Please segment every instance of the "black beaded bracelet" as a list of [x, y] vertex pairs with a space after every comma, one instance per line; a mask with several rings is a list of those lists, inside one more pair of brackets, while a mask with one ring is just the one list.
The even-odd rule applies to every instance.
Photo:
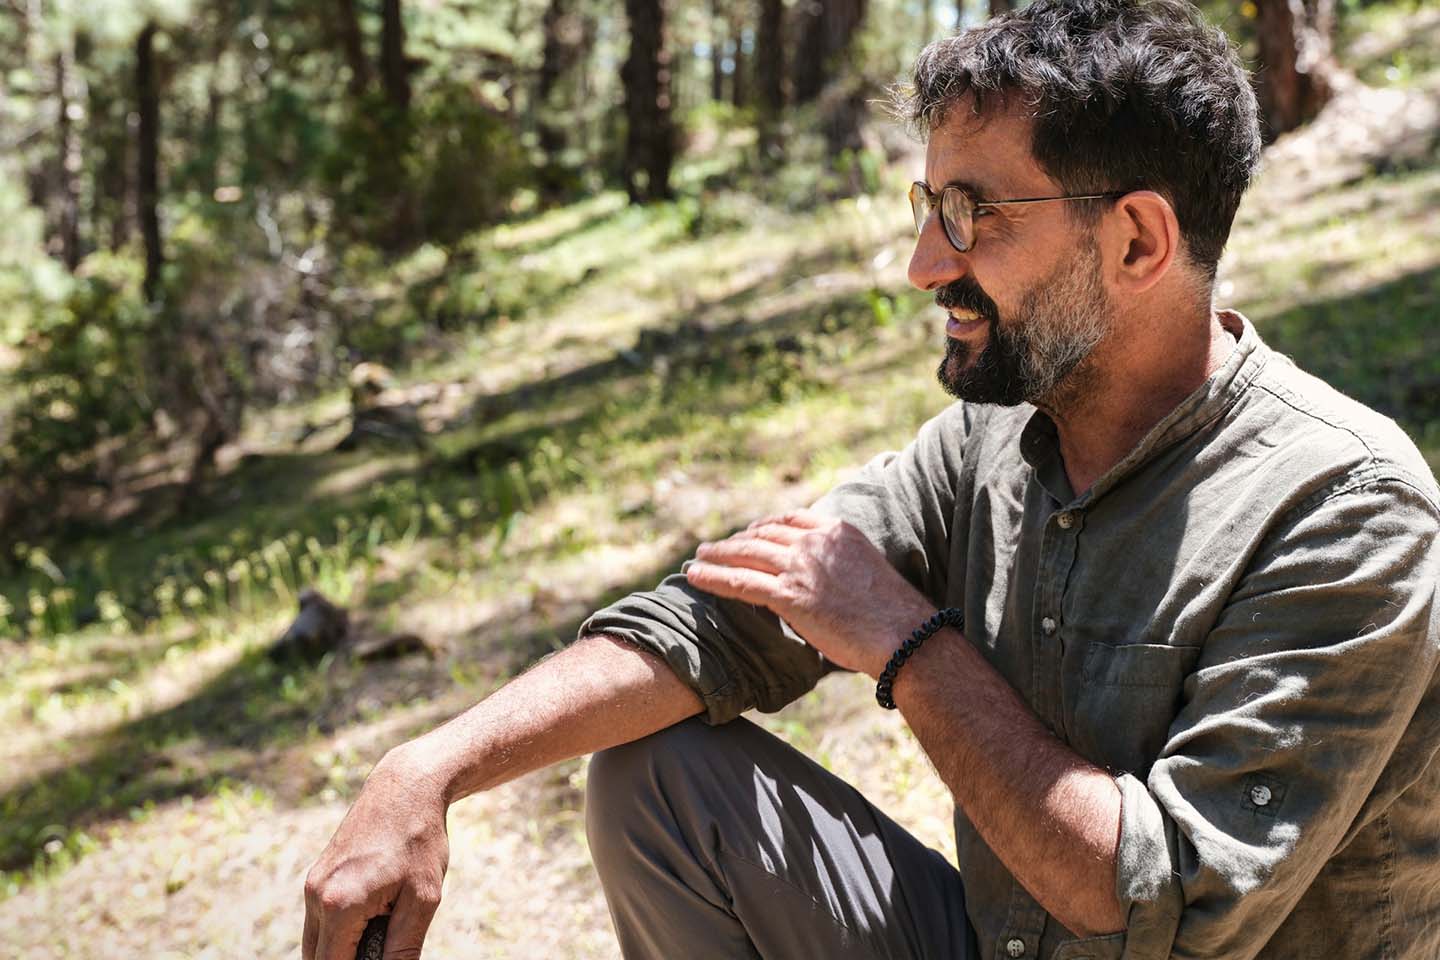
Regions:
[[876, 698], [880, 706], [890, 710], [896, 708], [892, 695], [893, 685], [899, 669], [923, 642], [944, 626], [951, 626], [958, 630], [964, 630], [964, 619], [962, 611], [957, 608], [946, 608], [939, 611], [915, 629], [899, 648], [894, 652], [879, 676], [876, 688]]

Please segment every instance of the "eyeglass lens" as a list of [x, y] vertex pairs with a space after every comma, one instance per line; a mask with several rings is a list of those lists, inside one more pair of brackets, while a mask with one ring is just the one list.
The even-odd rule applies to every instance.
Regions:
[[[967, 252], [973, 244], [973, 203], [963, 191], [953, 187], [948, 187], [940, 193], [939, 203], [943, 228], [952, 245], [960, 252]], [[931, 195], [923, 183], [915, 182], [909, 192], [917, 234], [921, 233], [931, 211]]]

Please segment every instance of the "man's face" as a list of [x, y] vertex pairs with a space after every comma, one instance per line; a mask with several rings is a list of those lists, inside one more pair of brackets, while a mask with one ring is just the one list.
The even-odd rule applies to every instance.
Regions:
[[[920, 236], [909, 267], [912, 284], [935, 293], [936, 303], [947, 311], [947, 349], [936, 375], [947, 391], [968, 401], [1013, 405], [1027, 400], [1049, 408], [1065, 405], [1087, 383], [1092, 353], [1111, 329], [1112, 308], [1101, 279], [1100, 255], [1090, 228], [1067, 215], [1064, 202], [982, 208], [976, 212], [974, 247], [960, 254], [947, 240], [935, 213]], [[944, 124], [932, 134], [927, 150], [926, 179], [936, 193], [947, 183], [960, 183], [979, 200], [1056, 196], [1065, 192], [1031, 159], [1029, 120], [996, 111], [982, 122], [972, 114], [968, 100], [956, 106]]]

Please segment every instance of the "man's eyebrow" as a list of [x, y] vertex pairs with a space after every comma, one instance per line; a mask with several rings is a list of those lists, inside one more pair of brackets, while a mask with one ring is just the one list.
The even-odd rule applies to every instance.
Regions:
[[978, 184], [967, 180], [958, 179], [948, 181], [938, 187], [931, 185], [931, 191], [937, 194], [948, 186], [956, 186], [977, 202], [988, 199], [993, 196], [993, 192]]

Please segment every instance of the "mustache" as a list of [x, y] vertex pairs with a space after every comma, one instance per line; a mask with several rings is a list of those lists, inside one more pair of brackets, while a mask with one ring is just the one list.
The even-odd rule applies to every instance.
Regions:
[[957, 308], [973, 312], [993, 322], [998, 320], [998, 308], [994, 302], [970, 276], [964, 276], [941, 287], [935, 292], [935, 301], [938, 306], [948, 309]]

